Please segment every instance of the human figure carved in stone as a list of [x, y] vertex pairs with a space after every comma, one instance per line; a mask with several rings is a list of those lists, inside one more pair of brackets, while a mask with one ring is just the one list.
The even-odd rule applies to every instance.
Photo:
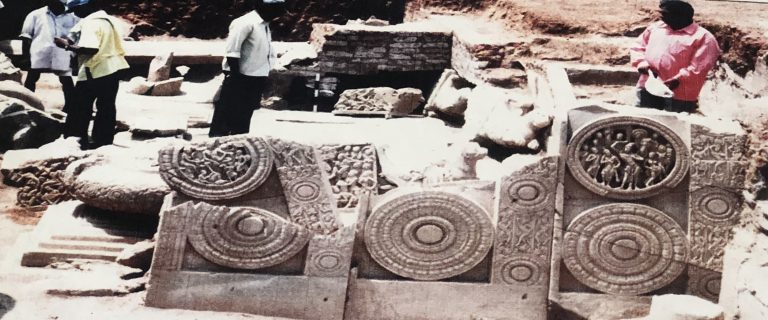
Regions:
[[584, 162], [588, 168], [586, 170], [590, 177], [596, 178], [599, 172], [599, 169], [601, 165], [600, 160], [601, 157], [596, 147], [592, 147], [585, 157]]
[[604, 186], [615, 189], [634, 190], [644, 189], [660, 183], [671, 171], [675, 155], [674, 150], [669, 142], [658, 133], [647, 128], [629, 125], [601, 129], [588, 138], [580, 148], [578, 156], [582, 167], [590, 179]]
[[603, 155], [601, 158], [600, 163], [603, 167], [601, 173], [602, 183], [608, 187], [614, 181], [619, 180], [619, 175], [618, 173], [620, 162], [619, 158], [611, 153], [611, 151], [607, 149], [603, 149]]
[[645, 159], [634, 152], [635, 143], [630, 143], [625, 145], [623, 150], [619, 154], [620, 159], [624, 162], [623, 175], [621, 184], [621, 188], [635, 190], [637, 187], [637, 181], [639, 180], [640, 172], [640, 167], [639, 162], [641, 162]]
[[371, 146], [367, 145], [346, 145], [342, 146], [328, 145], [320, 148], [320, 153], [324, 161], [324, 169], [328, 175], [331, 185], [337, 201], [337, 207], [342, 208], [353, 208], [357, 206], [360, 192], [375, 190], [378, 184], [376, 169], [375, 149]]
[[657, 183], [658, 183], [658, 178], [662, 176], [665, 172], [665, 169], [658, 158], [658, 154], [654, 152], [650, 152], [646, 158], [645, 167], [649, 173], [648, 178], [645, 182], [645, 186], [649, 187]]

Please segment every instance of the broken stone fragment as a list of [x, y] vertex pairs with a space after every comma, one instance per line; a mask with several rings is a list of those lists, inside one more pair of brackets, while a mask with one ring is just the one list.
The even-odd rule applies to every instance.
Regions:
[[530, 98], [520, 91], [494, 88], [489, 86], [479, 86], [473, 90], [468, 102], [468, 106], [465, 116], [466, 122], [464, 130], [475, 135], [476, 138], [487, 139], [495, 143], [508, 148], [527, 148], [533, 150], [540, 150], [540, 145], [537, 139], [542, 130], [550, 125], [554, 116], [554, 112], [551, 108], [537, 107], [532, 103]]
[[653, 296], [650, 312], [648, 316], [637, 320], [724, 320], [724, 315], [723, 308], [720, 306], [704, 299], [692, 296], [668, 294], [669, 295]]
[[95, 151], [95, 155], [73, 163], [66, 169], [66, 175], [70, 182], [72, 193], [77, 199], [90, 206], [106, 210], [127, 213], [150, 215], [158, 214], [164, 198], [171, 190], [161, 178], [158, 169], [155, 164], [157, 160], [157, 153], [160, 148], [177, 139], [154, 139], [128, 149], [111, 146], [100, 148]]
[[44, 112], [45, 108], [43, 101], [35, 95], [35, 93], [26, 88], [18, 82], [6, 80], [7, 81], [0, 81], [0, 95], [11, 98], [14, 98], [22, 101], [33, 108], [34, 108]]
[[146, 271], [150, 268], [155, 246], [155, 241], [151, 240], [144, 240], [124, 249], [123, 250], [116, 260], [117, 263], [128, 267], [140, 269]]
[[16, 82], [21, 83], [22, 75], [21, 70], [13, 65], [10, 59], [4, 54], [0, 52], [0, 81], [4, 81], [8, 80]]
[[36, 148], [45, 144], [53, 141], [60, 136], [61, 132], [62, 121], [57, 119], [46, 113], [34, 108], [29, 107], [25, 104], [16, 99], [9, 99], [0, 95], [0, 152], [7, 150], [14, 149]]
[[168, 80], [170, 77], [170, 73], [174, 55], [173, 52], [167, 52], [167, 53], [156, 56], [150, 63], [147, 79], [148, 82], [158, 82]]
[[183, 78], [181, 77], [174, 78], [156, 82], [151, 82], [139, 77], [134, 77], [128, 82], [126, 90], [127, 92], [140, 95], [161, 96], [177, 96], [182, 94], [181, 87], [183, 83]]
[[450, 116], [459, 117], [463, 117], [467, 107], [468, 97], [471, 93], [470, 83], [459, 76], [455, 70], [448, 69], [443, 72], [428, 101], [424, 109], [431, 115], [438, 115], [441, 113]]
[[493, 85], [504, 88], [525, 88], [527, 85], [527, 75], [524, 70], [508, 68], [493, 68], [491, 69], [483, 70], [480, 76], [481, 80]]
[[334, 114], [357, 115], [368, 115], [379, 114], [387, 116], [398, 115], [409, 115], [425, 101], [421, 90], [412, 88], [395, 89], [387, 87], [375, 87], [377, 88], [354, 89], [344, 91], [341, 96], [335, 107]]
[[183, 81], [183, 77], [178, 77], [176, 78], [168, 79], [163, 81], [155, 82], [153, 86], [150, 90], [150, 95], [155, 96], [176, 96], [182, 94], [181, 88]]

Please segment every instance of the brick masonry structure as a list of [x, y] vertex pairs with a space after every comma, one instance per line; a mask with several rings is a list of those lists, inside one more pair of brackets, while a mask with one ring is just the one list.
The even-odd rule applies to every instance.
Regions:
[[383, 71], [423, 71], [442, 70], [451, 67], [452, 36], [450, 32], [428, 29], [410, 28], [407, 32], [400, 26], [391, 26], [377, 27], [361, 25], [347, 25], [315, 24], [310, 41], [319, 52], [318, 56], [320, 71], [327, 72], [360, 75], [377, 73]]

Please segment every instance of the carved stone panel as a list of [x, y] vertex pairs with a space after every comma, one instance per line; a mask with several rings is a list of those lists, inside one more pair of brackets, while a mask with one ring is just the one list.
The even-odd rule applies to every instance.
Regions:
[[238, 208], [216, 207], [203, 203], [194, 206], [194, 214], [190, 217], [188, 230], [190, 243], [197, 252], [206, 259], [219, 265], [241, 269], [258, 269], [276, 265], [288, 260], [302, 250], [309, 240], [311, 235], [309, 231], [301, 226], [285, 220], [278, 215], [262, 209], [254, 208]]
[[574, 277], [591, 288], [605, 293], [625, 295], [635, 295], [648, 293], [666, 286], [679, 277], [685, 269], [689, 254], [689, 246], [685, 231], [671, 218], [659, 210], [639, 204], [620, 203], [599, 206], [582, 212], [570, 223], [564, 236], [563, 245], [563, 259], [565, 265]]
[[746, 149], [746, 136], [742, 135], [713, 133], [707, 128], [697, 125], [692, 125], [691, 132], [692, 147], [691, 156], [692, 160], [691, 171], [691, 183], [693, 187], [704, 186], [716, 186], [737, 191], [743, 189], [746, 177], [746, 172], [748, 165], [745, 154]]
[[440, 280], [459, 275], [473, 268], [484, 259], [492, 247], [494, 236], [494, 227], [488, 214], [480, 205], [460, 195], [443, 191], [424, 191], [403, 193], [378, 205], [369, 217], [365, 226], [364, 240], [371, 257], [381, 266], [398, 275], [417, 280]]
[[330, 235], [317, 235], [310, 240], [307, 260], [305, 266], [304, 274], [308, 276], [327, 277], [344, 277], [348, 276], [351, 260], [353, 243], [355, 238], [355, 226], [347, 226]]
[[318, 155], [313, 147], [293, 142], [273, 138], [269, 138], [269, 146], [275, 155], [275, 162], [280, 180], [288, 203], [289, 213], [292, 221], [318, 234], [332, 234], [340, 228], [337, 219], [336, 207], [328, 180], [320, 166]]
[[329, 179], [336, 202], [337, 208], [356, 208], [360, 197], [361, 193], [368, 192], [375, 194], [378, 186], [378, 179], [376, 149], [371, 145], [324, 145], [319, 148], [319, 153], [323, 163], [323, 168]]
[[491, 279], [492, 283], [499, 283], [523, 285], [548, 285], [553, 230], [557, 176], [557, 158], [549, 157], [542, 160], [521, 170], [502, 180], [499, 198], [499, 214], [494, 247], [493, 268]]
[[689, 266], [688, 271], [688, 275], [689, 277], [687, 294], [698, 296], [715, 302], [718, 301], [721, 289], [722, 276], [720, 272], [713, 271], [693, 266]]
[[692, 124], [692, 154], [689, 228], [688, 232], [691, 244], [691, 252], [688, 288], [689, 293], [714, 301], [718, 299], [723, 264], [724, 248], [733, 236], [733, 229], [739, 222], [744, 202], [741, 192], [745, 186], [746, 169], [748, 166], [745, 155], [746, 150], [746, 136], [730, 133], [713, 133], [708, 128]]
[[161, 150], [159, 160], [161, 176], [172, 188], [192, 197], [205, 200], [223, 200], [236, 198], [252, 191], [259, 187], [267, 178], [272, 168], [274, 157], [263, 139], [255, 137], [240, 137], [221, 138], [183, 146], [174, 146]]
[[[162, 211], [158, 229], [158, 235], [152, 262], [152, 270], [176, 271], [182, 268], [184, 249], [187, 243], [187, 222], [188, 218], [192, 213], [194, 206], [190, 201], [181, 205], [171, 208], [167, 208]], [[173, 195], [173, 193], [165, 198], [167, 202]]]
[[26, 165], [24, 168], [12, 172], [8, 178], [12, 184], [19, 186], [19, 190], [17, 194], [17, 202], [20, 206], [25, 207], [45, 206], [55, 204], [74, 199], [72, 192], [67, 186], [64, 175], [64, 171], [70, 163], [79, 158], [74, 156], [69, 157], [49, 159]]
[[578, 129], [570, 141], [567, 152], [567, 163], [571, 173], [585, 188], [599, 195], [615, 199], [629, 200], [647, 198], [674, 187], [681, 182], [688, 172], [689, 160], [687, 147], [678, 135], [670, 128], [649, 118], [624, 116], [611, 116], [596, 120]]

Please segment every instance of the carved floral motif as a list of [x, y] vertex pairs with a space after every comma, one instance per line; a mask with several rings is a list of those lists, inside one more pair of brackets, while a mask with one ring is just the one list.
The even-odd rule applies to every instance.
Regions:
[[557, 158], [544, 158], [539, 161], [520, 170], [502, 180], [499, 208], [499, 215], [494, 246], [492, 281], [516, 285], [545, 285], [549, 275], [554, 218], [557, 169]]
[[274, 138], [269, 138], [269, 145], [275, 155], [278, 174], [288, 203], [289, 213], [292, 221], [318, 234], [332, 234], [339, 229], [337, 214], [328, 180], [322, 171], [314, 148], [310, 146]]

